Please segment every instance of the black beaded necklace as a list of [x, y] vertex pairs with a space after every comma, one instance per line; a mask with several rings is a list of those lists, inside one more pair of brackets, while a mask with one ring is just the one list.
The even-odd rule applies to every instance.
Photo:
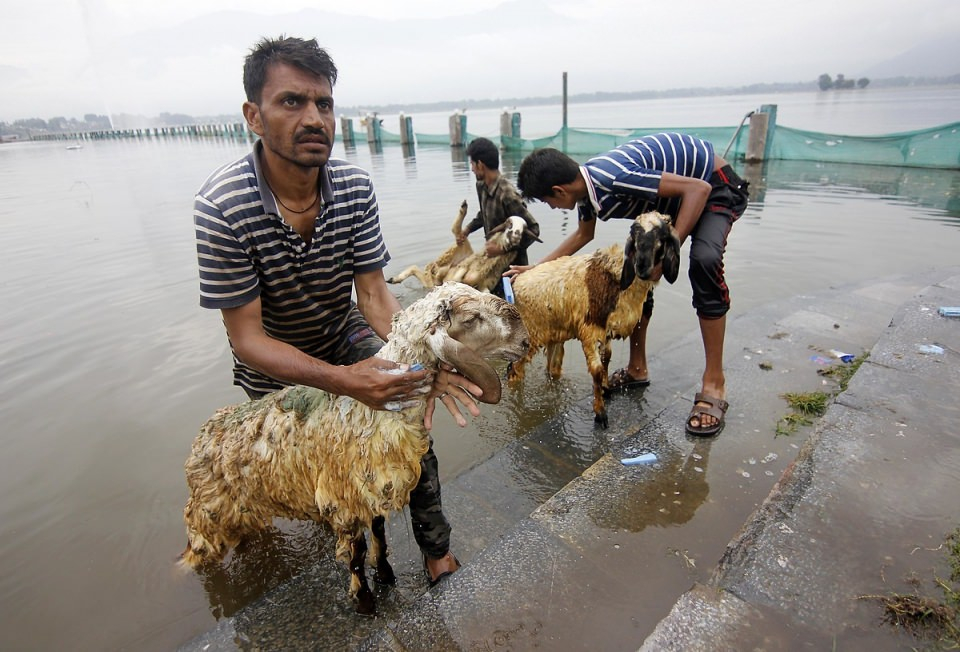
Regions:
[[315, 196], [307, 207], [302, 210], [296, 210], [291, 208], [284, 204], [280, 198], [270, 190], [273, 196], [277, 203], [284, 208], [289, 211], [296, 214], [301, 214], [305, 213], [313, 207], [319, 197], [319, 189]]

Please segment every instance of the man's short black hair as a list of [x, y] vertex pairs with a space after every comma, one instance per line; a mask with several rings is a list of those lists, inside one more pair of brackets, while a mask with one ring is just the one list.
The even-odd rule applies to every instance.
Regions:
[[483, 163], [487, 168], [495, 170], [499, 169], [499, 150], [495, 144], [490, 140], [484, 137], [478, 137], [471, 141], [466, 150], [467, 156], [474, 161]]
[[264, 37], [253, 47], [245, 59], [243, 74], [244, 90], [248, 101], [259, 104], [262, 98], [262, 91], [266, 81], [267, 69], [271, 64], [280, 63], [291, 65], [315, 76], [327, 78], [332, 88], [337, 81], [337, 69], [332, 59], [326, 50], [320, 47], [315, 39], [306, 40], [294, 37], [281, 36], [274, 39]]
[[518, 171], [517, 186], [524, 198], [538, 200], [553, 196], [553, 187], [573, 182], [580, 173], [580, 167], [577, 162], [565, 154], [553, 148], [542, 148], [533, 150], [522, 162]]

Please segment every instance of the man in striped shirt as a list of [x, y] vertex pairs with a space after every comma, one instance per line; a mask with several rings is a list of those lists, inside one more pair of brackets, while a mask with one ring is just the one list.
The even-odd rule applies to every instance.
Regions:
[[[524, 159], [518, 172], [518, 186], [525, 198], [539, 200], [554, 208], [579, 210], [578, 228], [540, 262], [576, 253], [593, 239], [597, 220], [632, 219], [652, 209], [671, 216], [681, 243], [691, 237], [689, 274], [705, 352], [705, 365], [701, 387], [685, 425], [687, 433], [704, 436], [715, 435], [722, 429], [727, 408], [723, 359], [726, 314], [731, 304], [722, 266], [728, 232], [747, 206], [747, 185], [715, 151], [711, 143], [686, 134], [662, 133], [642, 137], [589, 160], [582, 166], [565, 154], [551, 148], [537, 149]], [[644, 306], [643, 317], [632, 333], [628, 366], [612, 374], [609, 381], [611, 389], [649, 385], [645, 345], [647, 328], [653, 309], [652, 292]], [[521, 273], [526, 267], [514, 266], [505, 275]]]
[[[242, 109], [250, 129], [260, 137], [250, 154], [213, 172], [195, 197], [194, 210], [200, 280], [200, 305], [220, 310], [234, 357], [234, 381], [253, 399], [286, 385], [301, 384], [352, 397], [376, 409], [399, 410], [420, 397], [432, 381], [432, 396], [438, 396], [460, 425], [466, 424], [456, 400], [476, 417], [480, 411], [467, 390], [475, 394], [481, 389], [460, 375], [442, 370], [433, 379], [426, 371], [397, 370], [398, 364], [374, 357], [390, 332], [392, 315], [402, 308], [387, 286], [382, 271], [390, 258], [381, 234], [377, 202], [369, 174], [346, 161], [330, 158], [335, 132], [333, 89], [338, 73], [333, 61], [314, 39], [262, 39], [246, 58], [244, 69], [245, 102]], [[432, 582], [460, 567], [449, 549], [450, 526], [441, 511], [437, 461], [431, 446], [422, 461], [421, 479], [410, 498], [411, 521]], [[430, 430], [435, 403], [429, 399], [424, 425]]]

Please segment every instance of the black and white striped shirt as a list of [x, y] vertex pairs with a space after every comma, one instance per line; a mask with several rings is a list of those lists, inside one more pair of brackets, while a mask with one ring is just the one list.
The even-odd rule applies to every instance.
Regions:
[[[263, 323], [266, 333], [320, 359], [328, 359], [345, 325], [351, 306], [354, 274], [382, 269], [390, 258], [381, 234], [377, 202], [371, 179], [366, 171], [346, 161], [331, 158], [321, 172], [321, 207], [309, 245], [280, 216], [276, 201], [261, 172], [258, 153], [262, 145], [258, 141], [252, 153], [215, 171], [205, 182], [195, 198], [194, 212], [200, 283], [200, 306], [217, 309], [238, 307], [260, 297]], [[234, 354], [234, 383], [261, 393], [279, 389], [282, 384], [241, 363]]]
[[665, 198], [658, 195], [660, 179], [664, 172], [709, 181], [714, 169], [715, 157], [712, 143], [689, 135], [677, 133], [659, 133], [633, 140], [603, 154], [589, 159], [580, 169], [587, 181], [588, 197], [580, 203], [580, 219], [588, 221], [595, 216], [603, 221], [613, 218], [633, 219], [645, 211], [655, 210], [675, 218], [681, 198]]

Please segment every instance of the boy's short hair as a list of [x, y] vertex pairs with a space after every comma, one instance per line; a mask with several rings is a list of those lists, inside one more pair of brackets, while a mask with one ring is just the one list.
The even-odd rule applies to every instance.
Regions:
[[471, 141], [466, 150], [466, 154], [471, 160], [483, 163], [488, 169], [497, 170], [499, 167], [499, 150], [495, 144], [487, 138], [483, 137], [478, 137]]
[[545, 198], [553, 196], [553, 187], [574, 182], [580, 173], [580, 167], [577, 162], [565, 154], [553, 148], [539, 148], [530, 153], [522, 162], [518, 171], [517, 186], [524, 198], [541, 201]]

